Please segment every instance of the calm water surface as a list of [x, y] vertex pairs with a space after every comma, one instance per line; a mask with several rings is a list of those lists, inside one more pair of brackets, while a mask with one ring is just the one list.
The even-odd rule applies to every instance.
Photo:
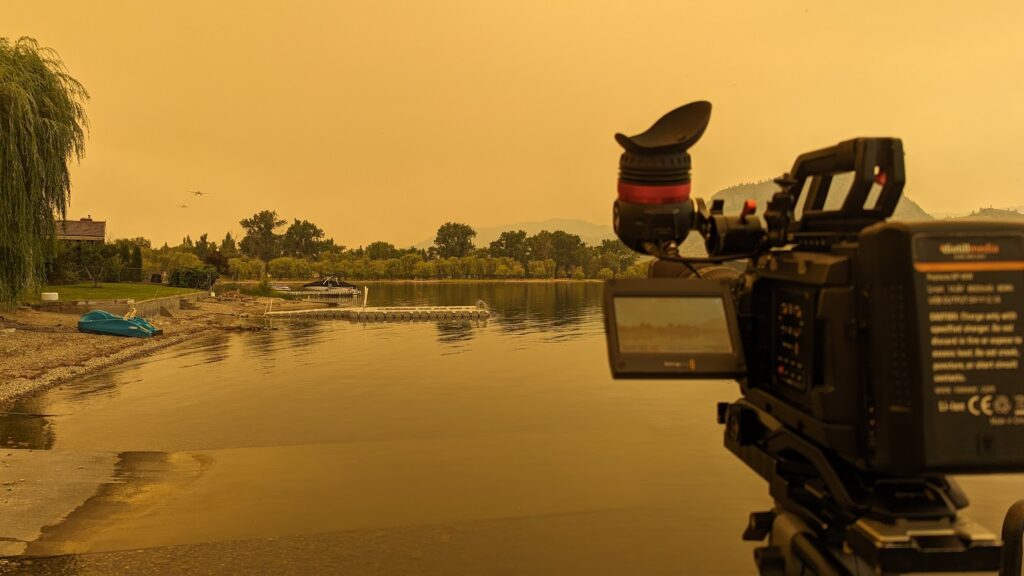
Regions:
[[[277, 321], [275, 331], [226, 334], [170, 350], [23, 401], [14, 411], [46, 417], [8, 417], [0, 423], [0, 442], [70, 455], [111, 454], [115, 463], [111, 476], [85, 504], [30, 545], [27, 554], [62, 557], [36, 560], [32, 568], [42, 573], [197, 572], [508, 574], [569, 573], [750, 574], [753, 545], [739, 540], [748, 512], [768, 507], [767, 486], [721, 446], [721, 429], [715, 422], [715, 402], [735, 399], [738, 387], [732, 382], [614, 381], [608, 375], [598, 284], [457, 284], [371, 286], [370, 304], [471, 304], [482, 298], [496, 313], [488, 322], [351, 323], [343, 320]], [[1007, 505], [1022, 493], [1019, 477], [1003, 476], [964, 481], [975, 503], [975, 517], [995, 530]]]

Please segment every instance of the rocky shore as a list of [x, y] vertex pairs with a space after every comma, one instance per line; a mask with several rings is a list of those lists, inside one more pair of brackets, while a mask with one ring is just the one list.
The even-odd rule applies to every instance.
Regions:
[[[131, 338], [83, 333], [77, 330], [78, 314], [52, 312], [26, 307], [13, 311], [0, 312], [0, 406], [6, 405], [15, 399], [154, 352], [183, 342], [229, 330], [247, 329], [259, 326], [258, 318], [266, 308], [266, 299], [237, 297], [200, 300], [193, 309], [174, 311], [173, 316], [152, 318], [152, 322], [165, 331], [163, 335], [150, 338]], [[275, 301], [274, 309], [316, 306], [310, 303]]]

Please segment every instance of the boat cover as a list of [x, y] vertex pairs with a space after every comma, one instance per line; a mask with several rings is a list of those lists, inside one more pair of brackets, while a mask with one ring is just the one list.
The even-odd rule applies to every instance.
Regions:
[[340, 280], [335, 277], [328, 277], [323, 279], [304, 284], [303, 287], [312, 287], [335, 288], [348, 288], [359, 289], [356, 285]]

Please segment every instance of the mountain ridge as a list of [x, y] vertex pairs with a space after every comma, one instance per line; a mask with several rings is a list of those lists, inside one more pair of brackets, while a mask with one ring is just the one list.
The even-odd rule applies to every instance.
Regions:
[[[560, 230], [579, 236], [587, 245], [596, 245], [605, 239], [617, 239], [611, 224], [600, 224], [581, 219], [567, 218], [551, 218], [543, 220], [524, 221], [502, 225], [475, 228], [477, 234], [473, 243], [478, 247], [486, 247], [505, 231], [525, 230], [531, 236], [543, 230], [553, 231]], [[720, 190], [710, 197], [709, 201], [719, 199], [723, 200], [725, 213], [738, 213], [744, 201], [751, 199], [757, 203], [757, 214], [762, 214], [771, 198], [780, 188], [771, 180], [739, 184]], [[937, 219], [927, 212], [910, 197], [903, 194], [891, 219], [905, 221], [929, 221]], [[1024, 206], [1002, 209], [984, 208], [951, 219], [1024, 219]], [[687, 249], [683, 252], [703, 251], [701, 239], [694, 234], [686, 241]], [[836, 177], [834, 184], [836, 190], [844, 190], [848, 188], [851, 175], [841, 175]], [[433, 239], [425, 239], [415, 244], [415, 248], [427, 248], [433, 245]], [[837, 194], [825, 207], [830, 208], [837, 204], [841, 196]]]

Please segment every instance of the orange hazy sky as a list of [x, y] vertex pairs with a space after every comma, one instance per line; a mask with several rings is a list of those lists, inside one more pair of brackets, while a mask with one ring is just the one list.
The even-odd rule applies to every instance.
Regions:
[[[901, 136], [907, 152], [908, 194], [930, 212], [959, 212], [983, 206], [1024, 206], [1024, 111], [1024, 2], [862, 2], [512, 1], [213, 2], [185, 0], [143, 2], [6, 0], [0, 13], [0, 37], [30, 36], [57, 50], [71, 72], [92, 93], [87, 108], [92, 126], [85, 159], [75, 168], [70, 216], [106, 219], [110, 237], [144, 236], [174, 245], [186, 234], [240, 232], [239, 220], [263, 208], [315, 222], [339, 243], [352, 247], [383, 238], [402, 246], [430, 237], [447, 219], [485, 226], [558, 217], [609, 222], [619, 154], [613, 132], [639, 133], [670, 108], [703, 98], [715, 104], [711, 126], [693, 151], [695, 191], [705, 196], [732, 184], [775, 177], [789, 168], [797, 154], [859, 135]], [[191, 188], [210, 193], [199, 199], [186, 193]]]

